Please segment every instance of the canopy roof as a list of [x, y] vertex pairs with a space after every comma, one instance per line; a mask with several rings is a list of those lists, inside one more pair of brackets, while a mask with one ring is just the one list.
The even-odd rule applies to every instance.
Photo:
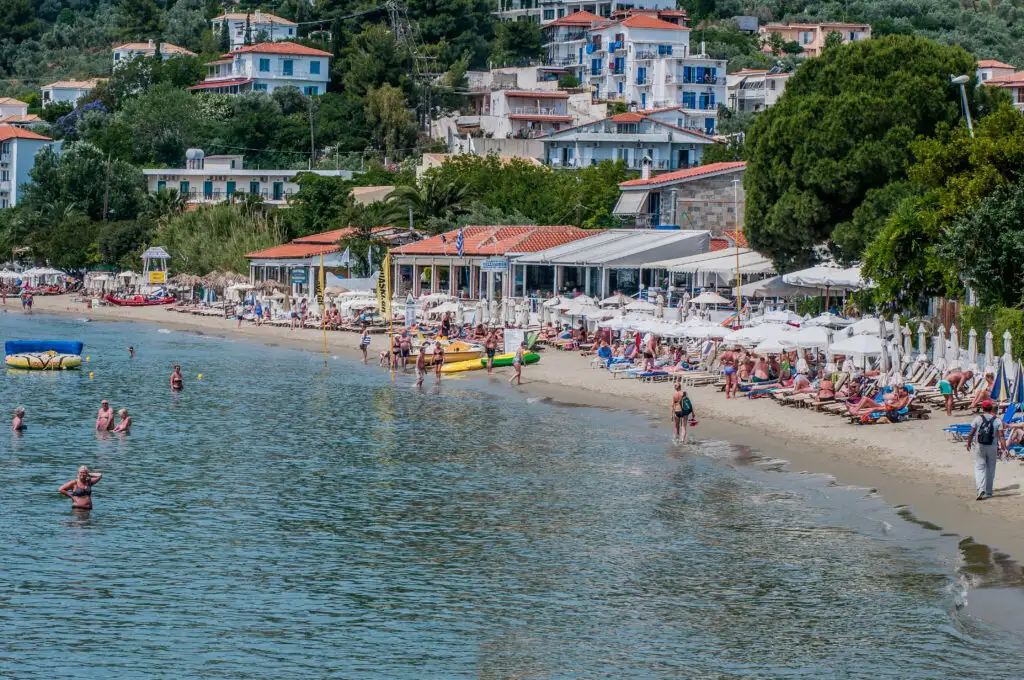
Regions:
[[860, 267], [853, 267], [845, 269], [829, 265], [820, 265], [803, 270], [783, 275], [783, 279], [786, 283], [803, 286], [849, 290], [858, 290], [869, 287], [870, 284], [861, 277]]
[[618, 268], [649, 268], [652, 257], [670, 255], [680, 257], [705, 252], [710, 246], [710, 232], [690, 230], [611, 229], [598, 232], [580, 239], [517, 258], [515, 264], [587, 266], [600, 266]]
[[140, 257], [144, 260], [149, 259], [171, 259], [171, 257], [166, 250], [161, 247], [156, 246], [148, 248]]
[[[671, 272], [686, 273], [705, 272], [719, 274], [735, 274], [737, 267], [737, 257], [735, 249], [709, 252], [682, 258], [670, 259], [653, 262], [644, 266], [656, 269], [666, 269]], [[741, 274], [768, 273], [775, 273], [774, 266], [771, 261], [753, 250], [746, 248], [739, 248], [739, 269]]]
[[751, 282], [740, 286], [740, 295], [744, 297], [767, 298], [772, 297], [789, 298], [804, 295], [813, 295], [817, 293], [817, 288], [805, 287], [786, 283], [779, 275], [759, 281]]

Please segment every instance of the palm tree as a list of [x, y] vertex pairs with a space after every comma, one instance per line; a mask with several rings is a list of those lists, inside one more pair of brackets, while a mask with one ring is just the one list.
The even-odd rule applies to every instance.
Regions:
[[435, 175], [429, 173], [418, 186], [400, 186], [388, 197], [388, 202], [399, 204], [412, 209], [414, 217], [419, 219], [440, 218], [450, 218], [465, 211], [463, 205], [469, 197], [469, 191], [466, 185], [454, 182], [447, 182]]
[[142, 213], [156, 223], [163, 224], [172, 217], [185, 211], [187, 207], [187, 201], [176, 189], [164, 187], [155, 193], [146, 195], [145, 202]]

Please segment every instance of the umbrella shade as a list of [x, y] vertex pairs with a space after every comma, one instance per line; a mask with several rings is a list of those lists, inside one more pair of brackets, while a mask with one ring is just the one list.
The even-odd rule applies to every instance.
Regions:
[[1013, 403], [1020, 404], [1024, 403], [1024, 373], [1024, 364], [1018, 362], [1016, 369], [1016, 375], [1011, 388], [1009, 397], [1009, 401]]
[[718, 325], [702, 325], [700, 326], [683, 326], [679, 331], [680, 336], [696, 339], [721, 339], [731, 332], [728, 328]]
[[955, 362], [959, 362], [960, 356], [960, 343], [959, 330], [954, 323], [950, 328], [950, 350], [947, 354], [947, 358], [951, 361]]
[[775, 276], [760, 281], [750, 282], [739, 287], [741, 297], [767, 298], [788, 298], [815, 295], [818, 289], [812, 287], [807, 287], [786, 283], [781, 276]]
[[773, 338], [769, 338], [756, 345], [753, 351], [758, 354], [779, 354], [785, 352], [787, 348], [779, 339]]
[[558, 296], [555, 296], [543, 302], [543, 306], [551, 308], [560, 306], [564, 302], [568, 302], [568, 300]]
[[768, 322], [788, 324], [802, 324], [803, 318], [794, 312], [786, 310], [776, 310], [765, 313], [761, 318], [762, 322]]
[[1004, 362], [999, 361], [997, 370], [993, 386], [990, 393], [990, 398], [994, 401], [1007, 400], [1010, 386], [1008, 383]]
[[887, 335], [890, 331], [889, 325], [877, 318], [868, 316], [854, 323], [851, 327], [853, 335], [857, 335], [868, 334], [877, 336], [883, 329]]
[[636, 311], [653, 312], [655, 309], [655, 305], [649, 302], [642, 300], [636, 300], [629, 303], [624, 307], [628, 311]]
[[755, 345], [767, 339], [782, 339], [782, 336], [787, 336], [794, 332], [789, 326], [773, 324], [765, 324], [757, 326], [743, 328], [725, 335], [723, 340], [727, 343], [734, 344]]
[[620, 293], [600, 301], [599, 306], [613, 306], [620, 307], [629, 304], [630, 298]]
[[908, 362], [912, 361], [913, 349], [913, 334], [909, 326], [904, 328], [903, 340], [904, 344], [904, 351], [905, 357]]
[[1004, 332], [1003, 337], [1004, 348], [1003, 355], [1004, 361], [1008, 361], [1012, 360], [1013, 355], [1012, 350], [1012, 336], [1008, 330]]
[[987, 330], [985, 337], [985, 354], [984, 358], [986, 371], [994, 367], [994, 362], [995, 358], [994, 351], [994, 341], [992, 330]]
[[690, 300], [690, 304], [732, 304], [731, 301], [713, 292], [708, 291], [701, 294]]
[[933, 341], [933, 355], [934, 361], [938, 362], [945, 359], [946, 349], [945, 327], [940, 325], [939, 329]]
[[968, 343], [966, 364], [969, 368], [974, 369], [977, 365], [978, 346], [977, 345], [977, 331], [973, 328], [971, 328], [968, 334]]
[[803, 328], [784, 337], [784, 342], [791, 347], [806, 348], [824, 348], [828, 347], [830, 340], [830, 334], [828, 330], [823, 327], [812, 327]]
[[823, 326], [838, 329], [853, 325], [855, 321], [827, 312], [806, 321], [803, 325], [814, 326]]
[[918, 349], [919, 357], [923, 360], [927, 358], [927, 350], [926, 331], [923, 324], [919, 324], [917, 332], [918, 336]]
[[893, 336], [897, 344], [901, 342], [902, 338], [902, 329], [898, 315], [894, 314], [892, 324]]
[[787, 283], [795, 285], [819, 288], [827, 288], [849, 290], [858, 290], [869, 287], [869, 283], [862, 278], [859, 267], [844, 269], [833, 266], [817, 266], [811, 268], [783, 275], [783, 280]]
[[842, 339], [832, 344], [828, 351], [832, 354], [838, 354], [858, 356], [867, 356], [880, 355], [882, 351], [882, 340], [876, 336], [872, 335], [855, 335], [850, 337]]

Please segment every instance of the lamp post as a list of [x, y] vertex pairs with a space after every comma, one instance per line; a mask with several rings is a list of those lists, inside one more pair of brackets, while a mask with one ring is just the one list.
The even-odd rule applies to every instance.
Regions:
[[733, 179], [734, 197], [734, 222], [735, 226], [734, 237], [734, 244], [736, 271], [736, 308], [738, 316], [741, 309], [741, 300], [740, 289], [741, 285], [739, 259], [739, 232], [738, 199], [738, 191], [740, 179]]
[[974, 137], [973, 127], [968, 105], [966, 94], [966, 85], [969, 81], [969, 77], [966, 75], [954, 76], [950, 75], [950, 84], [959, 86], [961, 94], [962, 105], [968, 128], [971, 137]]

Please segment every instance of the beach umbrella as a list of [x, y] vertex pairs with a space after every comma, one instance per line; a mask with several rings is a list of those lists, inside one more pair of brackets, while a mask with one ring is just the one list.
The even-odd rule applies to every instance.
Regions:
[[519, 307], [519, 324], [521, 328], [526, 328], [530, 323], [530, 309], [528, 301], [524, 300]]
[[1006, 363], [1012, 361], [1013, 354], [1012, 351], [1012, 336], [1008, 329], [1003, 335], [1003, 362]]
[[875, 356], [881, 354], [882, 340], [876, 336], [872, 335], [855, 335], [850, 337], [842, 339], [832, 344], [829, 349], [829, 353], [833, 355], [837, 354], [857, 356]]
[[996, 401], [1007, 400], [1010, 386], [1008, 383], [1004, 364], [1001, 360], [998, 365], [993, 386], [990, 393], [990, 399]]
[[945, 368], [945, 353], [946, 347], [945, 326], [940, 324], [934, 337], [933, 342], [933, 362], [940, 370]]
[[664, 301], [663, 297], [659, 294], [656, 299], [655, 306], [655, 316], [658, 318], [664, 318]]
[[760, 342], [753, 350], [755, 354], [779, 354], [786, 351], [787, 347], [783, 345], [781, 341], [775, 338], [770, 338]]
[[637, 312], [654, 312], [656, 308], [655, 305], [644, 300], [636, 300], [629, 303], [625, 306], [626, 311]]
[[904, 351], [905, 357], [908, 363], [912, 361], [911, 357], [913, 356], [913, 334], [909, 326], [904, 327], [903, 333]]
[[615, 307], [623, 307], [629, 303], [630, 299], [622, 293], [618, 293], [600, 301], [599, 306], [606, 307], [610, 306]]
[[899, 318], [898, 314], [893, 314], [892, 327], [893, 335], [896, 343], [900, 343], [902, 339], [902, 329]]
[[978, 353], [977, 340], [977, 332], [973, 327], [969, 330], [968, 337], [968, 342], [967, 355], [964, 367], [975, 371], [977, 367], [977, 357]]
[[491, 298], [488, 303], [488, 317], [492, 325], [502, 325], [502, 320], [499, 316], [498, 311], [498, 300]]
[[1024, 403], [1024, 370], [1024, 366], [1019, 361], [1016, 365], [1016, 375], [1009, 393], [1009, 400], [1011, 403], [1020, 404]]
[[960, 342], [959, 331], [955, 323], [950, 326], [950, 342], [951, 350], [947, 355], [948, 363], [953, 364], [959, 364], [960, 358]]
[[992, 331], [988, 330], [985, 335], [984, 360], [984, 368], [985, 372], [994, 372], [994, 363], [995, 359], [994, 350], [994, 337]]
[[918, 339], [918, 361], [927, 361], [927, 354], [926, 331], [923, 323], [919, 323], [917, 331]]
[[708, 291], [702, 293], [691, 300], [691, 303], [696, 305], [719, 304], [733, 304], [729, 300], [714, 292]]
[[[889, 373], [890, 366], [890, 362], [887, 344], [883, 339], [880, 343], [879, 360], [879, 371], [883, 376]], [[884, 321], [879, 320], [880, 323], [884, 324]]]
[[794, 312], [787, 310], [777, 310], [764, 313], [757, 321], [760, 323], [779, 323], [797, 325], [803, 323], [803, 318]]
[[456, 303], [454, 322], [455, 320], [455, 326], [460, 328], [464, 325], [465, 321], [465, 311], [464, 306], [461, 300]]
[[684, 309], [681, 304], [674, 308], [674, 319], [678, 322], [682, 322], [684, 314]]
[[791, 347], [802, 348], [813, 348], [824, 349], [828, 347], [831, 334], [829, 330], [820, 326], [810, 326], [800, 328], [800, 329], [784, 337], [784, 343]]
[[850, 326], [853, 335], [869, 334], [884, 337], [889, 333], [889, 328], [884, 319], [878, 318], [872, 316], [868, 316], [856, 322]]

